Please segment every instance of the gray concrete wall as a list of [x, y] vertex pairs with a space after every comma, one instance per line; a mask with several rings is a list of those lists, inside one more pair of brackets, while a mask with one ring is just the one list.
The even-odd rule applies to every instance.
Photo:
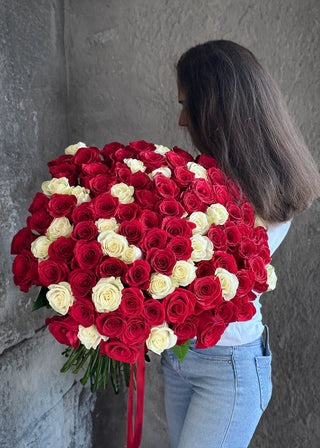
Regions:
[[[69, 112], [71, 141], [82, 140], [101, 147], [105, 143], [115, 140], [122, 142], [144, 139], [166, 145], [176, 144], [186, 147], [187, 138], [177, 124], [179, 107], [176, 100], [174, 65], [182, 51], [193, 45], [210, 39], [223, 38], [234, 40], [250, 48], [274, 76], [286, 98], [292, 115], [319, 164], [319, 32], [320, 6], [318, 0], [198, 0], [174, 0], [170, 1], [140, 0], [128, 1], [109, 0], [67, 0], [66, 43], [69, 72]], [[320, 436], [318, 397], [320, 393], [317, 378], [320, 365], [317, 355], [320, 280], [318, 275], [319, 263], [319, 202], [308, 212], [294, 220], [290, 233], [274, 258], [279, 278], [279, 285], [276, 291], [263, 299], [264, 319], [270, 326], [272, 347], [274, 356], [274, 394], [270, 405], [262, 420], [251, 444], [251, 448], [296, 447], [318, 447]], [[109, 391], [98, 396], [94, 417], [94, 447], [119, 447], [125, 440], [126, 395], [115, 396]], [[142, 448], [168, 448], [162, 397], [162, 381], [158, 358], [154, 357], [152, 365], [147, 365], [146, 408]]]
[[26, 295], [13, 285], [11, 270], [10, 242], [14, 234], [25, 225], [27, 210], [42, 181], [50, 178], [46, 162], [61, 154], [69, 142], [67, 120], [67, 91], [64, 42], [64, 13], [62, 0], [2, 0], [0, 8], [0, 27], [1, 57], [0, 61], [1, 97], [0, 107], [1, 125], [0, 183], [1, 187], [0, 204], [1, 252], [0, 305], [0, 404], [0, 447], [5, 448], [52, 448], [91, 447], [91, 419], [90, 412], [93, 402], [90, 393], [79, 384], [75, 384], [73, 373], [61, 375], [59, 370], [63, 363], [62, 346], [54, 341], [50, 333], [44, 328], [45, 311], [30, 313], [32, 303], [37, 293], [37, 288], [31, 289]]
[[[37, 292], [21, 293], [12, 284], [9, 259], [9, 240], [24, 224], [30, 202], [42, 180], [49, 176], [44, 163], [59, 155], [66, 145], [79, 140], [99, 146], [114, 140], [124, 142], [143, 139], [170, 146], [174, 144], [190, 148], [187, 137], [177, 124], [179, 109], [176, 99], [174, 65], [182, 51], [194, 44], [216, 38], [231, 39], [249, 47], [269, 70], [279, 84], [288, 102], [291, 113], [319, 164], [319, 32], [320, 6], [318, 0], [197, 0], [108, 0], [10, 0], [2, 0], [0, 13], [2, 54], [0, 62], [2, 83], [1, 120], [1, 222], [2, 239], [0, 323], [0, 366], [1, 388], [0, 445], [6, 447], [71, 447], [118, 448], [125, 443], [126, 391], [115, 397], [110, 389], [99, 394], [93, 414], [93, 438], [91, 443], [91, 411], [94, 400], [86, 389], [74, 382], [73, 374], [59, 374], [61, 348], [43, 327], [45, 312], [30, 314], [30, 306]], [[263, 299], [264, 319], [270, 326], [274, 371], [274, 395], [250, 446], [256, 448], [318, 446], [320, 435], [318, 398], [320, 393], [317, 373], [320, 367], [317, 352], [320, 280], [317, 274], [319, 267], [319, 201], [307, 212], [294, 220], [290, 233], [273, 258], [279, 278], [277, 290]], [[147, 368], [144, 431], [142, 448], [165, 448], [169, 446], [162, 397], [162, 381], [159, 359], [155, 354]]]

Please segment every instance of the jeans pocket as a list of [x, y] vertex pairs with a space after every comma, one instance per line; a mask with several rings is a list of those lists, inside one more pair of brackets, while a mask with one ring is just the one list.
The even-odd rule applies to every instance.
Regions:
[[261, 356], [255, 357], [255, 361], [258, 378], [260, 391], [260, 405], [263, 412], [269, 403], [272, 393], [272, 389], [271, 366], [271, 355], [266, 356]]

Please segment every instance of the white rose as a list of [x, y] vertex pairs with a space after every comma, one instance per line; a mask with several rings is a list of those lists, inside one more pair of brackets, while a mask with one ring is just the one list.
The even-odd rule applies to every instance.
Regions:
[[184, 286], [184, 287], [190, 284], [196, 277], [196, 269], [195, 265], [191, 262], [189, 262], [184, 260], [180, 260], [178, 261], [177, 261], [174, 267], [172, 272], [171, 277], [179, 286]]
[[63, 315], [67, 314], [75, 299], [73, 296], [70, 284], [67, 282], [61, 282], [57, 284], [52, 284], [48, 286], [49, 291], [46, 294], [47, 299], [51, 307], [57, 312]]
[[275, 289], [276, 288], [277, 278], [275, 271], [275, 269], [271, 264], [267, 264], [269, 265], [266, 265], [267, 274], [267, 278], [268, 290], [266, 291], [271, 291]]
[[52, 241], [50, 240], [45, 236], [41, 236], [34, 240], [31, 244], [31, 251], [34, 256], [39, 259], [44, 259], [48, 258], [48, 249]]
[[168, 349], [176, 345], [177, 337], [174, 332], [165, 321], [162, 325], [151, 328], [150, 334], [146, 342], [148, 349], [160, 355], [165, 349]]
[[123, 261], [127, 264], [130, 264], [134, 262], [134, 261], [142, 258], [142, 254], [141, 250], [137, 247], [133, 245], [129, 245], [124, 251], [122, 254], [121, 259]]
[[87, 147], [85, 143], [81, 142], [78, 142], [77, 144], [71, 145], [66, 148], [65, 149], [65, 154], [70, 155], [75, 155], [78, 150], [79, 149], [83, 147]]
[[155, 174], [160, 173], [164, 175], [165, 177], [170, 178], [172, 173], [169, 167], [161, 167], [154, 170], [150, 173], [149, 172], [149, 177], [152, 181], [155, 175]]
[[164, 155], [168, 152], [170, 151], [170, 149], [162, 145], [159, 145], [155, 144], [156, 150], [153, 152]]
[[105, 341], [109, 339], [107, 338], [109, 337], [103, 336], [98, 332], [96, 325], [94, 325], [94, 324], [89, 327], [85, 327], [79, 324], [78, 337], [80, 341], [88, 350], [92, 348], [96, 349], [102, 339], [103, 340]]
[[208, 237], [197, 234], [191, 237], [191, 244], [193, 248], [193, 251], [191, 255], [191, 260], [197, 262], [203, 260], [211, 260], [214, 252], [213, 248], [213, 244], [209, 239]]
[[51, 180], [43, 182], [42, 185], [42, 189], [44, 194], [50, 197], [53, 193], [60, 194], [69, 194], [70, 188], [69, 182], [67, 178], [66, 177], [62, 177], [60, 178], [52, 178]]
[[118, 229], [120, 225], [113, 216], [112, 218], [108, 219], [101, 218], [94, 222], [97, 227], [100, 233], [106, 231], [112, 231], [116, 232]]
[[177, 286], [177, 283], [167, 275], [156, 273], [152, 273], [150, 281], [150, 285], [148, 291], [154, 299], [161, 299], [168, 295], [168, 294], [172, 293]]
[[124, 253], [128, 247], [128, 242], [126, 238], [122, 235], [117, 234], [113, 231], [105, 231], [101, 233], [97, 237], [98, 242], [100, 242], [102, 249], [104, 255], [108, 255], [111, 257], [121, 258]]
[[77, 200], [77, 205], [79, 205], [83, 203], [84, 202], [89, 202], [91, 201], [90, 194], [90, 190], [80, 186], [71, 186], [69, 190], [69, 194], [72, 195], [76, 196]]
[[207, 176], [207, 172], [205, 168], [202, 166], [194, 162], [188, 162], [187, 164], [187, 168], [192, 172], [195, 174], [195, 178], [202, 178], [208, 180]]
[[209, 229], [210, 225], [209, 225], [207, 217], [205, 213], [198, 211], [200, 212], [194, 212], [190, 215], [188, 220], [196, 224], [196, 227], [192, 230], [194, 234], [198, 234], [202, 235], [206, 234]]
[[54, 218], [47, 230], [46, 235], [49, 240], [54, 241], [60, 237], [60, 236], [69, 237], [73, 230], [73, 227], [70, 222], [68, 218], [64, 217], [60, 217], [62, 218]]
[[120, 279], [121, 278], [110, 277], [105, 278], [101, 278], [97, 283], [92, 289], [92, 300], [95, 306], [96, 310], [100, 313], [104, 313], [114, 311], [118, 308], [121, 302], [122, 292], [121, 292], [124, 287]]
[[133, 196], [134, 192], [134, 187], [121, 182], [112, 186], [110, 191], [111, 195], [118, 198], [121, 204], [125, 204], [132, 203], [134, 200]]
[[216, 203], [211, 205], [207, 208], [206, 213], [209, 225], [213, 224], [218, 225], [222, 225], [228, 220], [229, 214], [225, 207], [221, 204], [220, 203]]
[[239, 285], [239, 282], [237, 276], [223, 268], [217, 268], [215, 272], [215, 276], [219, 278], [222, 290], [222, 294], [223, 298], [227, 301], [233, 298], [236, 294], [237, 289]]
[[146, 169], [146, 167], [141, 160], [130, 158], [128, 159], [124, 159], [124, 163], [128, 166], [133, 174], [139, 171], [140, 171], [144, 172]]

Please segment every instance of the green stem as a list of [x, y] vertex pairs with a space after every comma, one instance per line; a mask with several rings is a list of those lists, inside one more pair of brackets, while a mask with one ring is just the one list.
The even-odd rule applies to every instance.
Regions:
[[74, 349], [70, 356], [68, 360], [62, 367], [60, 371], [61, 372], [63, 373], [69, 370], [73, 364], [77, 359], [83, 355], [86, 349], [85, 347], [81, 345], [78, 349]]

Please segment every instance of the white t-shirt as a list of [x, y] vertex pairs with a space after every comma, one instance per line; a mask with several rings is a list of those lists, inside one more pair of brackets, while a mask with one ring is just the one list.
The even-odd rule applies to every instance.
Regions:
[[[225, 346], [232, 346], [246, 344], [258, 339], [261, 335], [264, 329], [264, 325], [262, 324], [261, 305], [259, 300], [261, 295], [260, 293], [252, 303], [256, 306], [256, 313], [251, 320], [242, 322], [233, 322], [229, 324], [222, 336], [216, 345]], [[291, 221], [280, 223], [275, 223], [269, 224], [267, 232], [269, 245], [271, 254], [272, 255], [279, 246], [285, 237], [291, 224]]]

